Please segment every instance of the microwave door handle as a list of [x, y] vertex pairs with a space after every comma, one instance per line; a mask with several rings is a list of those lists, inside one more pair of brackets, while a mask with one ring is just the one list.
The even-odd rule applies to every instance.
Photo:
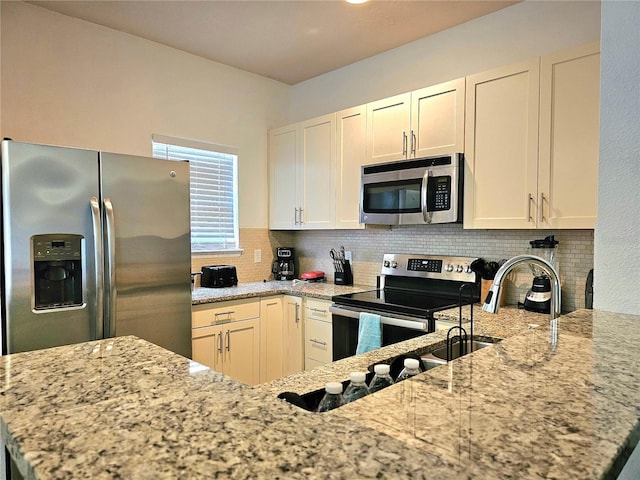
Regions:
[[428, 224], [432, 223], [432, 212], [428, 212], [428, 204], [427, 200], [428, 196], [428, 180], [432, 175], [432, 170], [428, 170], [424, 173], [421, 189], [421, 207], [423, 215], [424, 222]]

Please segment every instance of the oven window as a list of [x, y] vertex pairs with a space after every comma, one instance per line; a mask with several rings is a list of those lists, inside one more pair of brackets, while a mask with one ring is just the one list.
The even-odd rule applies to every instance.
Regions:
[[363, 201], [363, 210], [368, 213], [421, 213], [421, 192], [422, 178], [417, 179], [401, 180], [388, 182], [364, 184]]

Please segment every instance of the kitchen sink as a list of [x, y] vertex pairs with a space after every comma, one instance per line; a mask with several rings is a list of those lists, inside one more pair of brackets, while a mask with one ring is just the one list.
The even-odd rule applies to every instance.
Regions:
[[[446, 345], [442, 345], [442, 346], [421, 356], [421, 360], [426, 370], [436, 367], [447, 362], [447, 349]], [[451, 358], [448, 360], [452, 360], [471, 352], [470, 351], [471, 349], [469, 345], [466, 352], [459, 341], [452, 345], [451, 352]], [[489, 341], [473, 340], [473, 352], [489, 346], [493, 345], [496, 341]]]
[[446, 360], [443, 360], [438, 358], [434, 358], [422, 357], [421, 360], [426, 372], [427, 371], [430, 370], [439, 366], [443, 365], [447, 363]]

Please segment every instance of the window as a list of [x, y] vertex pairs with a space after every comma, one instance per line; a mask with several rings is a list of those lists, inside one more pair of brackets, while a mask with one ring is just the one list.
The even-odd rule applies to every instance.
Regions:
[[237, 170], [238, 152], [236, 148], [183, 139], [152, 135], [153, 157], [174, 160], [188, 160], [190, 164], [191, 239], [192, 253], [231, 253], [231, 251], [239, 251], [237, 183]]

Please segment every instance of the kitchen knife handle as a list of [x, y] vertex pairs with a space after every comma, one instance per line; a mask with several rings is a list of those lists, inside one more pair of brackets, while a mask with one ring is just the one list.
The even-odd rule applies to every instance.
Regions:
[[105, 278], [108, 278], [109, 283], [107, 292], [108, 298], [108, 308], [106, 317], [108, 321], [108, 337], [115, 337], [116, 333], [117, 311], [116, 313], [117, 295], [117, 290], [115, 270], [116, 255], [115, 254], [115, 218], [113, 206], [110, 198], [105, 198], [103, 202], [105, 207], [106, 245], [106, 265]]
[[96, 313], [95, 336], [92, 340], [103, 338], [104, 332], [104, 308], [103, 257], [102, 226], [101, 222], [100, 207], [97, 197], [91, 197], [90, 202], [92, 220], [94, 247], [94, 260], [96, 292]]

